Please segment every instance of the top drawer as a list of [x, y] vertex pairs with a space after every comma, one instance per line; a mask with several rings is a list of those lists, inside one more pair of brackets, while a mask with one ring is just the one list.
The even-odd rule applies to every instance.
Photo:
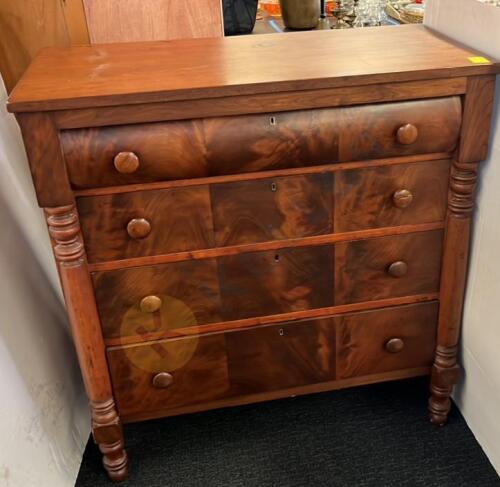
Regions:
[[461, 103], [459, 97], [342, 108], [308, 110], [278, 113], [212, 118], [193, 120], [61, 131], [61, 141], [71, 182], [77, 189], [241, 173], [398, 156], [451, 151], [455, 148], [461, 124]]

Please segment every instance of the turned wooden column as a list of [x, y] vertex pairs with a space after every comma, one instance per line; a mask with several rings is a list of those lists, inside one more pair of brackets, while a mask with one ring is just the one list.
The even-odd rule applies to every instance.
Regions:
[[493, 103], [495, 77], [490, 76], [469, 78], [464, 102], [462, 131], [459, 147], [451, 171], [442, 268], [441, 276], [439, 321], [436, 353], [431, 378], [431, 397], [429, 401], [430, 420], [435, 424], [441, 425], [445, 423], [451, 406], [450, 398], [453, 388], [460, 376], [460, 368], [457, 362], [457, 356], [467, 273], [471, 227], [479, 165], [486, 158]]
[[121, 423], [115, 406], [105, 353], [105, 348], [98, 313], [96, 306], [73, 194], [67, 175], [64, 161], [61, 152], [57, 130], [50, 115], [35, 112], [18, 114], [17, 118], [23, 135], [39, 204], [44, 210], [66, 302], [74, 342], [91, 410], [92, 422], [92, 434], [103, 455], [103, 464], [111, 480], [116, 481], [124, 480], [127, 475], [127, 460]]
[[90, 401], [92, 417], [92, 432], [95, 440], [103, 454], [103, 464], [111, 480], [120, 481], [127, 477], [127, 458], [124, 448], [124, 440], [121, 424], [114, 403], [99, 318], [93, 294], [93, 290], [87, 265], [76, 209], [74, 204], [55, 208], [45, 208], [47, 222], [53, 245], [53, 251], [59, 267], [60, 278], [65, 292], [66, 303], [74, 340], [87, 394]]

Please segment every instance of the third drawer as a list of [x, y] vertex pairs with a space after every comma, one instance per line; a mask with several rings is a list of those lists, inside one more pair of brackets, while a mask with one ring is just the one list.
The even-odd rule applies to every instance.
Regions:
[[337, 244], [246, 253], [213, 259], [195, 260], [93, 273], [96, 298], [105, 337], [112, 338], [159, 333], [206, 324], [253, 318], [376, 300], [436, 293], [439, 288], [443, 232], [437, 230], [394, 236], [390, 236]]

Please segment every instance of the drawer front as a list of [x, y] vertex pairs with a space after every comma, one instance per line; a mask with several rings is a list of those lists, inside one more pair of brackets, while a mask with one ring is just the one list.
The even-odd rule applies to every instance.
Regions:
[[392, 226], [437, 222], [444, 221], [446, 212], [450, 165], [450, 161], [433, 161], [427, 162], [341, 171], [335, 173], [335, 208], [334, 227], [336, 233]]
[[233, 396], [273, 391], [327, 381], [335, 379], [335, 328], [331, 318], [275, 325], [246, 330], [158, 341], [152, 343], [112, 348], [107, 352], [115, 395], [120, 413], [125, 416], [129, 414], [151, 412], [200, 403]]
[[248, 394], [274, 391], [334, 380], [335, 376], [335, 330], [333, 318], [314, 320], [268, 326], [237, 332], [226, 333], [226, 342], [231, 390], [234, 394]]
[[219, 258], [219, 277], [224, 320], [234, 320], [332, 306], [334, 286], [333, 281], [333, 246], [320, 246], [241, 254]]
[[274, 315], [374, 300], [438, 292], [439, 286], [443, 231], [431, 231], [398, 236], [392, 236], [332, 245], [247, 253], [213, 259], [190, 261], [93, 273], [96, 299], [105, 338], [140, 335], [219, 322]]
[[77, 202], [89, 262], [100, 262], [210, 248], [323, 235], [381, 227], [444, 221], [446, 208], [449, 173], [449, 161], [428, 162], [378, 167], [318, 174], [270, 178], [200, 186], [135, 192], [78, 198]]
[[95, 295], [105, 337], [144, 336], [151, 333], [212, 323], [332, 306], [334, 301], [333, 294], [333, 246], [325, 246], [266, 252], [251, 253], [205, 260], [190, 261], [93, 273]]
[[87, 255], [89, 262], [98, 262], [175, 252], [214, 247], [209, 189], [205, 186], [134, 192], [130, 193], [78, 198], [77, 203]]
[[115, 397], [120, 414], [125, 418], [128, 414], [153, 412], [186, 405], [211, 401], [228, 395], [230, 386], [224, 334], [216, 334], [199, 337], [187, 337], [108, 349], [107, 354]]
[[264, 326], [248, 329], [178, 338], [111, 348], [107, 352], [114, 392], [120, 414], [126, 419], [135, 415], [161, 416], [172, 409], [246, 395], [282, 391], [314, 384], [409, 369], [419, 369], [431, 366], [435, 347], [438, 306], [436, 302], [426, 303], [303, 321]]
[[300, 176], [282, 177], [251, 181], [217, 184], [211, 186], [211, 194], [216, 245], [223, 246], [312, 236], [332, 233], [333, 199], [333, 176], [331, 173]]
[[337, 378], [341, 379], [420, 367], [428, 367], [432, 365], [435, 348], [438, 314], [438, 302], [431, 302], [388, 309], [343, 315], [335, 318], [337, 337]]
[[217, 275], [217, 265], [215, 260], [202, 260], [181, 262], [158, 266], [139, 267], [107, 272], [99, 272], [92, 274], [95, 295], [104, 335], [107, 338], [116, 338], [126, 336], [144, 336], [150, 333], [197, 325], [222, 321], [221, 308]]
[[267, 114], [236, 116], [183, 121], [61, 131], [60, 137], [70, 179], [75, 188], [86, 188], [271, 170], [348, 161], [437, 152], [450, 152], [455, 148], [461, 123], [461, 103], [459, 97], [445, 98], [354, 107], [308, 110]]
[[339, 305], [381, 299], [439, 292], [441, 260], [442, 254], [443, 231], [438, 230], [397, 236], [391, 236], [339, 244], [335, 245], [335, 304]]

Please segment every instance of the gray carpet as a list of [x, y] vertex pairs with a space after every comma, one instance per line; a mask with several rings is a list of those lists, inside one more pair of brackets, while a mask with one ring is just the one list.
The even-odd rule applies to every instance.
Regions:
[[[319, 394], [130, 425], [125, 426], [127, 448], [131, 462], [130, 477], [122, 486], [173, 487], [306, 487], [310, 486], [349, 487], [424, 486], [449, 487], [500, 487], [500, 480], [457, 409], [453, 408], [448, 426], [441, 428], [431, 426], [426, 417], [428, 379], [414, 379], [403, 381]], [[100, 465], [100, 456], [94, 444], [88, 443], [76, 487], [110, 486]]]

